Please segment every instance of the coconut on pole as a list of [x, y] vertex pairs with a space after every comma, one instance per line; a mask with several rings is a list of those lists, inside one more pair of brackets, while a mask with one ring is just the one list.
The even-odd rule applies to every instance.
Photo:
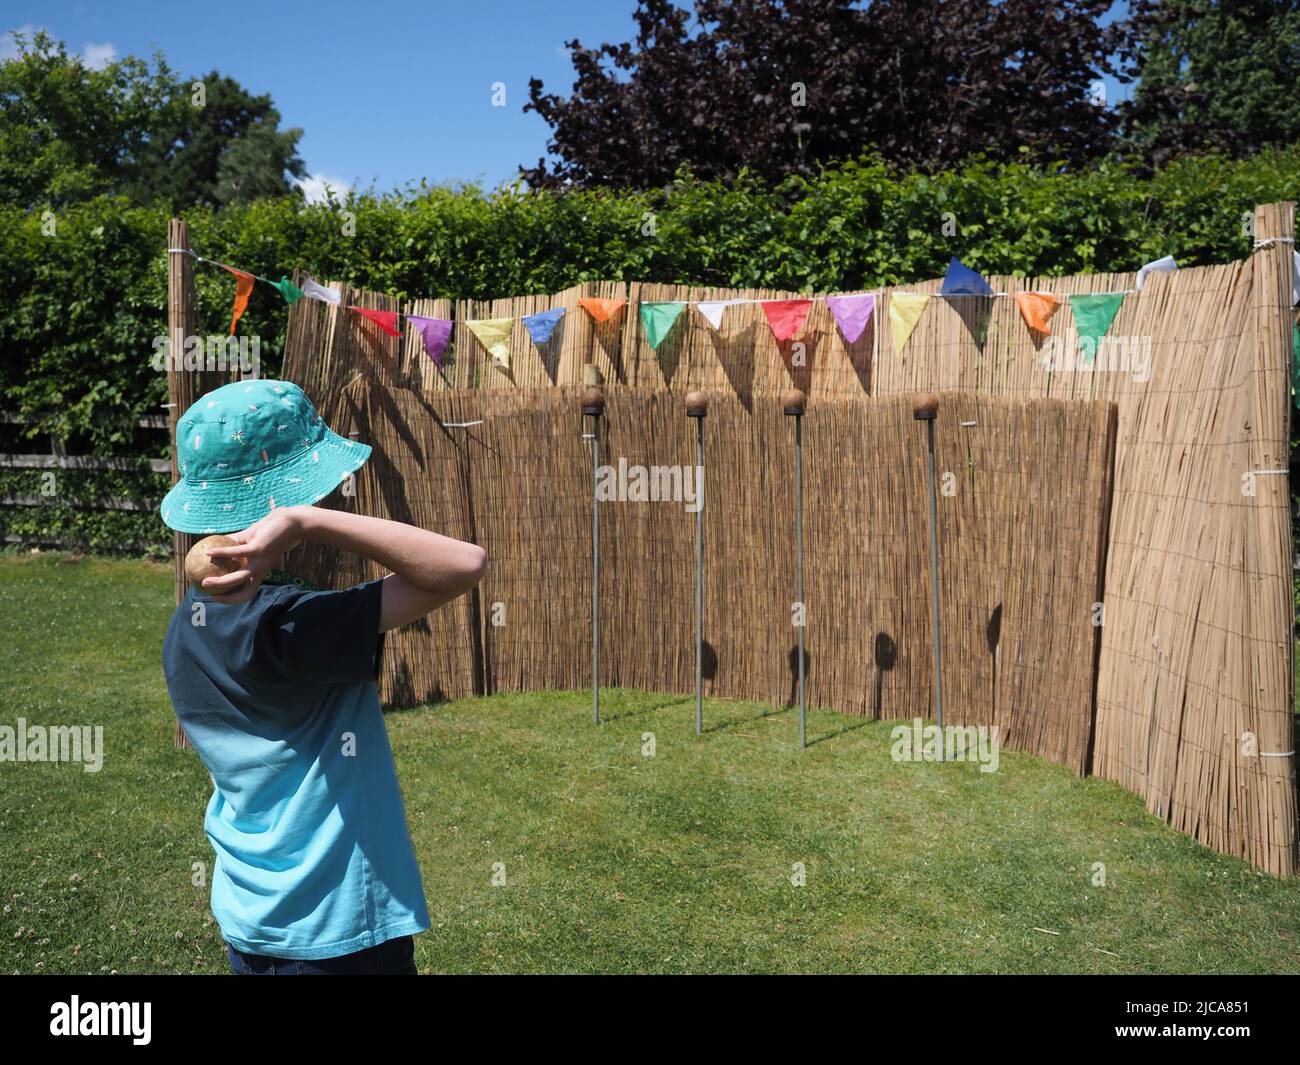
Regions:
[[938, 760], [943, 760], [944, 752], [942, 706], [942, 672], [940, 614], [940, 592], [938, 558], [937, 479], [934, 430], [940, 398], [934, 393], [919, 393], [914, 396], [912, 401], [913, 419], [925, 422], [927, 430], [930, 549], [930, 575], [932, 606], [932, 635], [933, 643], [935, 719], [939, 731]]
[[[702, 733], [702, 673], [703, 651], [702, 626], [703, 598], [703, 506], [696, 509], [696, 571], [695, 594], [695, 627], [696, 661], [695, 689], [696, 719], [695, 731], [697, 736]], [[696, 420], [696, 477], [703, 478], [704, 463], [703, 454], [703, 424], [708, 410], [708, 395], [701, 391], [691, 391], [685, 398], [686, 416]], [[697, 493], [701, 488], [697, 484]]]
[[603, 391], [596, 385], [585, 390], [581, 398], [581, 410], [583, 418], [592, 418], [590, 432], [584, 432], [584, 438], [591, 440], [593, 461], [592, 504], [592, 609], [591, 613], [592, 639], [592, 710], [594, 723], [600, 724], [599, 688], [600, 617], [599, 606], [600, 580], [600, 518], [598, 489], [600, 466], [600, 420], [604, 413], [605, 399]]
[[796, 600], [798, 614], [797, 635], [797, 668], [799, 727], [799, 747], [806, 748], [805, 652], [806, 605], [804, 601], [804, 567], [802, 445], [802, 419], [805, 412], [807, 399], [806, 395], [798, 389], [791, 389], [784, 392], [781, 398], [783, 414], [794, 418], [795, 480]]

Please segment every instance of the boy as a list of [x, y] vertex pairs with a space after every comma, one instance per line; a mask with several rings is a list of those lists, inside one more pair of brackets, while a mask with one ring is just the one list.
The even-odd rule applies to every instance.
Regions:
[[[227, 384], [198, 400], [178, 421], [177, 454], [182, 476], [160, 505], [169, 527], [190, 533], [229, 533], [236, 545], [210, 549], [210, 558], [237, 559], [236, 569], [191, 589], [171, 620], [164, 642], [164, 668], [175, 713], [214, 781], [204, 828], [215, 850], [211, 903], [235, 974], [415, 974], [413, 936], [430, 924], [375, 685], [385, 632], [409, 624], [471, 589], [481, 578], [487, 557], [481, 548], [405, 524], [312, 506], [364, 464], [372, 449], [331, 432], [300, 388], [288, 382], [257, 380]], [[304, 539], [357, 552], [393, 572], [343, 591], [311, 591], [279, 572], [285, 554]]]

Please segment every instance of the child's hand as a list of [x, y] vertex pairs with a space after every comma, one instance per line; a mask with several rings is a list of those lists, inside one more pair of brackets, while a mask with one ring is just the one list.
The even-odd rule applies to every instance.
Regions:
[[242, 562], [242, 567], [227, 575], [205, 578], [202, 586], [204, 591], [217, 595], [235, 593], [248, 586], [260, 584], [269, 571], [282, 565], [284, 554], [300, 543], [303, 537], [302, 510], [308, 508], [288, 507], [274, 510], [269, 515], [243, 531], [230, 534], [236, 545], [212, 548], [207, 554], [212, 558], [235, 558]]

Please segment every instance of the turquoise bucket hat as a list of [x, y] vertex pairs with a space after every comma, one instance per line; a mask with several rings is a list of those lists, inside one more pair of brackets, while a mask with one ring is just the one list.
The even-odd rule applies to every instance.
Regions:
[[180, 418], [177, 429], [176, 451], [181, 478], [162, 500], [160, 510], [163, 521], [174, 530], [205, 535], [241, 531], [267, 515], [275, 508], [319, 502], [369, 459], [371, 446], [341, 437], [326, 426], [301, 387], [287, 381], [247, 380], [224, 385], [199, 399]]

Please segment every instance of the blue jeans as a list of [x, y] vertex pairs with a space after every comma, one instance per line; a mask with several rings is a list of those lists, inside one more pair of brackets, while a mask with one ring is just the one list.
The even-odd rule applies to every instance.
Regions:
[[227, 943], [225, 948], [234, 975], [418, 975], [414, 960], [413, 936], [405, 935], [357, 952], [332, 958], [307, 960], [291, 959], [243, 953]]

